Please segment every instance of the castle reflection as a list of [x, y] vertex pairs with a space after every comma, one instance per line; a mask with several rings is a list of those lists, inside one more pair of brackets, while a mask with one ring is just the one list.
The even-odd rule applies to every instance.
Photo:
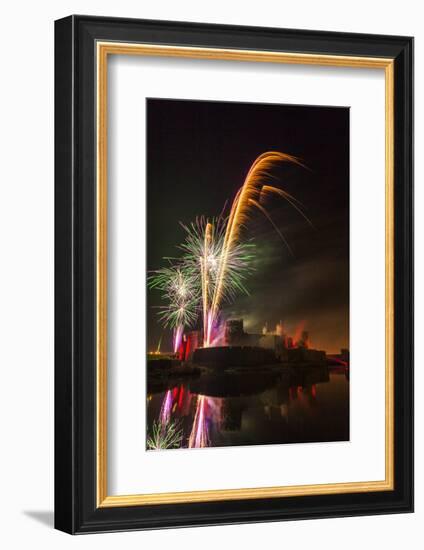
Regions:
[[[232, 372], [213, 373], [174, 382], [169, 382], [150, 388], [147, 401], [147, 432], [161, 430], [164, 443], [149, 448], [190, 448], [331, 441], [344, 441], [349, 439], [349, 385], [347, 368], [315, 365], [281, 369], [277, 372], [238, 372], [236, 368]], [[167, 430], [171, 430], [174, 438], [167, 438]], [[172, 441], [172, 445], [167, 446], [165, 441]]]

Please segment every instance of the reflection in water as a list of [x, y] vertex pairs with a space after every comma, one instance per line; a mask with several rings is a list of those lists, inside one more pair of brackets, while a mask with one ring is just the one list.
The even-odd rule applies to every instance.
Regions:
[[162, 403], [160, 414], [159, 421], [162, 425], [166, 425], [169, 421], [171, 416], [172, 400], [172, 394], [170, 389], [166, 393]]
[[207, 398], [202, 395], [198, 395], [197, 400], [196, 412], [195, 413], [192, 430], [189, 439], [188, 448], [199, 448], [206, 447], [210, 446], [209, 443], [207, 418], [205, 409], [207, 408]]
[[252, 372], [239, 372], [235, 369], [231, 372], [206, 375], [161, 388], [155, 388], [157, 393], [151, 393], [147, 401], [147, 428], [150, 440], [159, 431], [164, 436], [169, 432], [180, 437], [178, 441], [171, 437], [172, 446], [146, 446], [150, 448], [193, 448], [328, 441], [344, 441], [349, 439], [349, 392], [348, 369], [314, 366], [310, 367], [301, 366], [294, 368], [289, 367], [276, 373]]

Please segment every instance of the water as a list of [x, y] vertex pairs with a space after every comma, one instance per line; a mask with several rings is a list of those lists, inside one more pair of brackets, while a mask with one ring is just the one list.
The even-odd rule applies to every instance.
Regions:
[[187, 448], [299, 443], [349, 440], [349, 384], [347, 368], [331, 368], [324, 366], [297, 366], [251, 372], [234, 369], [221, 374], [210, 373], [165, 381], [150, 387], [147, 402], [147, 430], [150, 437], [148, 448]]

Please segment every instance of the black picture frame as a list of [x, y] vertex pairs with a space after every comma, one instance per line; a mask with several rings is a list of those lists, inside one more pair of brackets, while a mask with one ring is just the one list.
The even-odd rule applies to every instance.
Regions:
[[[74, 15], [55, 22], [55, 528], [72, 534], [110, 531], [256, 522], [408, 512], [413, 511], [413, 39], [409, 37], [358, 34], [125, 19]], [[394, 490], [385, 491], [138, 506], [97, 507], [96, 456], [96, 159], [95, 45], [98, 40], [210, 47], [331, 55], [389, 58], [394, 60], [394, 310]]]

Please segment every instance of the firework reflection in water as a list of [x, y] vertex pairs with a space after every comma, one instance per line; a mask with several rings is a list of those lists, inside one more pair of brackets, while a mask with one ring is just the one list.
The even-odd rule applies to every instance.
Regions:
[[197, 401], [195, 417], [194, 418], [192, 430], [189, 439], [188, 448], [201, 448], [208, 447], [210, 443], [208, 431], [208, 420], [206, 416], [207, 399], [204, 395], [199, 395]]
[[171, 390], [168, 390], [166, 393], [161, 407], [160, 416], [159, 420], [162, 425], [166, 425], [170, 420], [171, 416], [172, 405], [173, 403]]

